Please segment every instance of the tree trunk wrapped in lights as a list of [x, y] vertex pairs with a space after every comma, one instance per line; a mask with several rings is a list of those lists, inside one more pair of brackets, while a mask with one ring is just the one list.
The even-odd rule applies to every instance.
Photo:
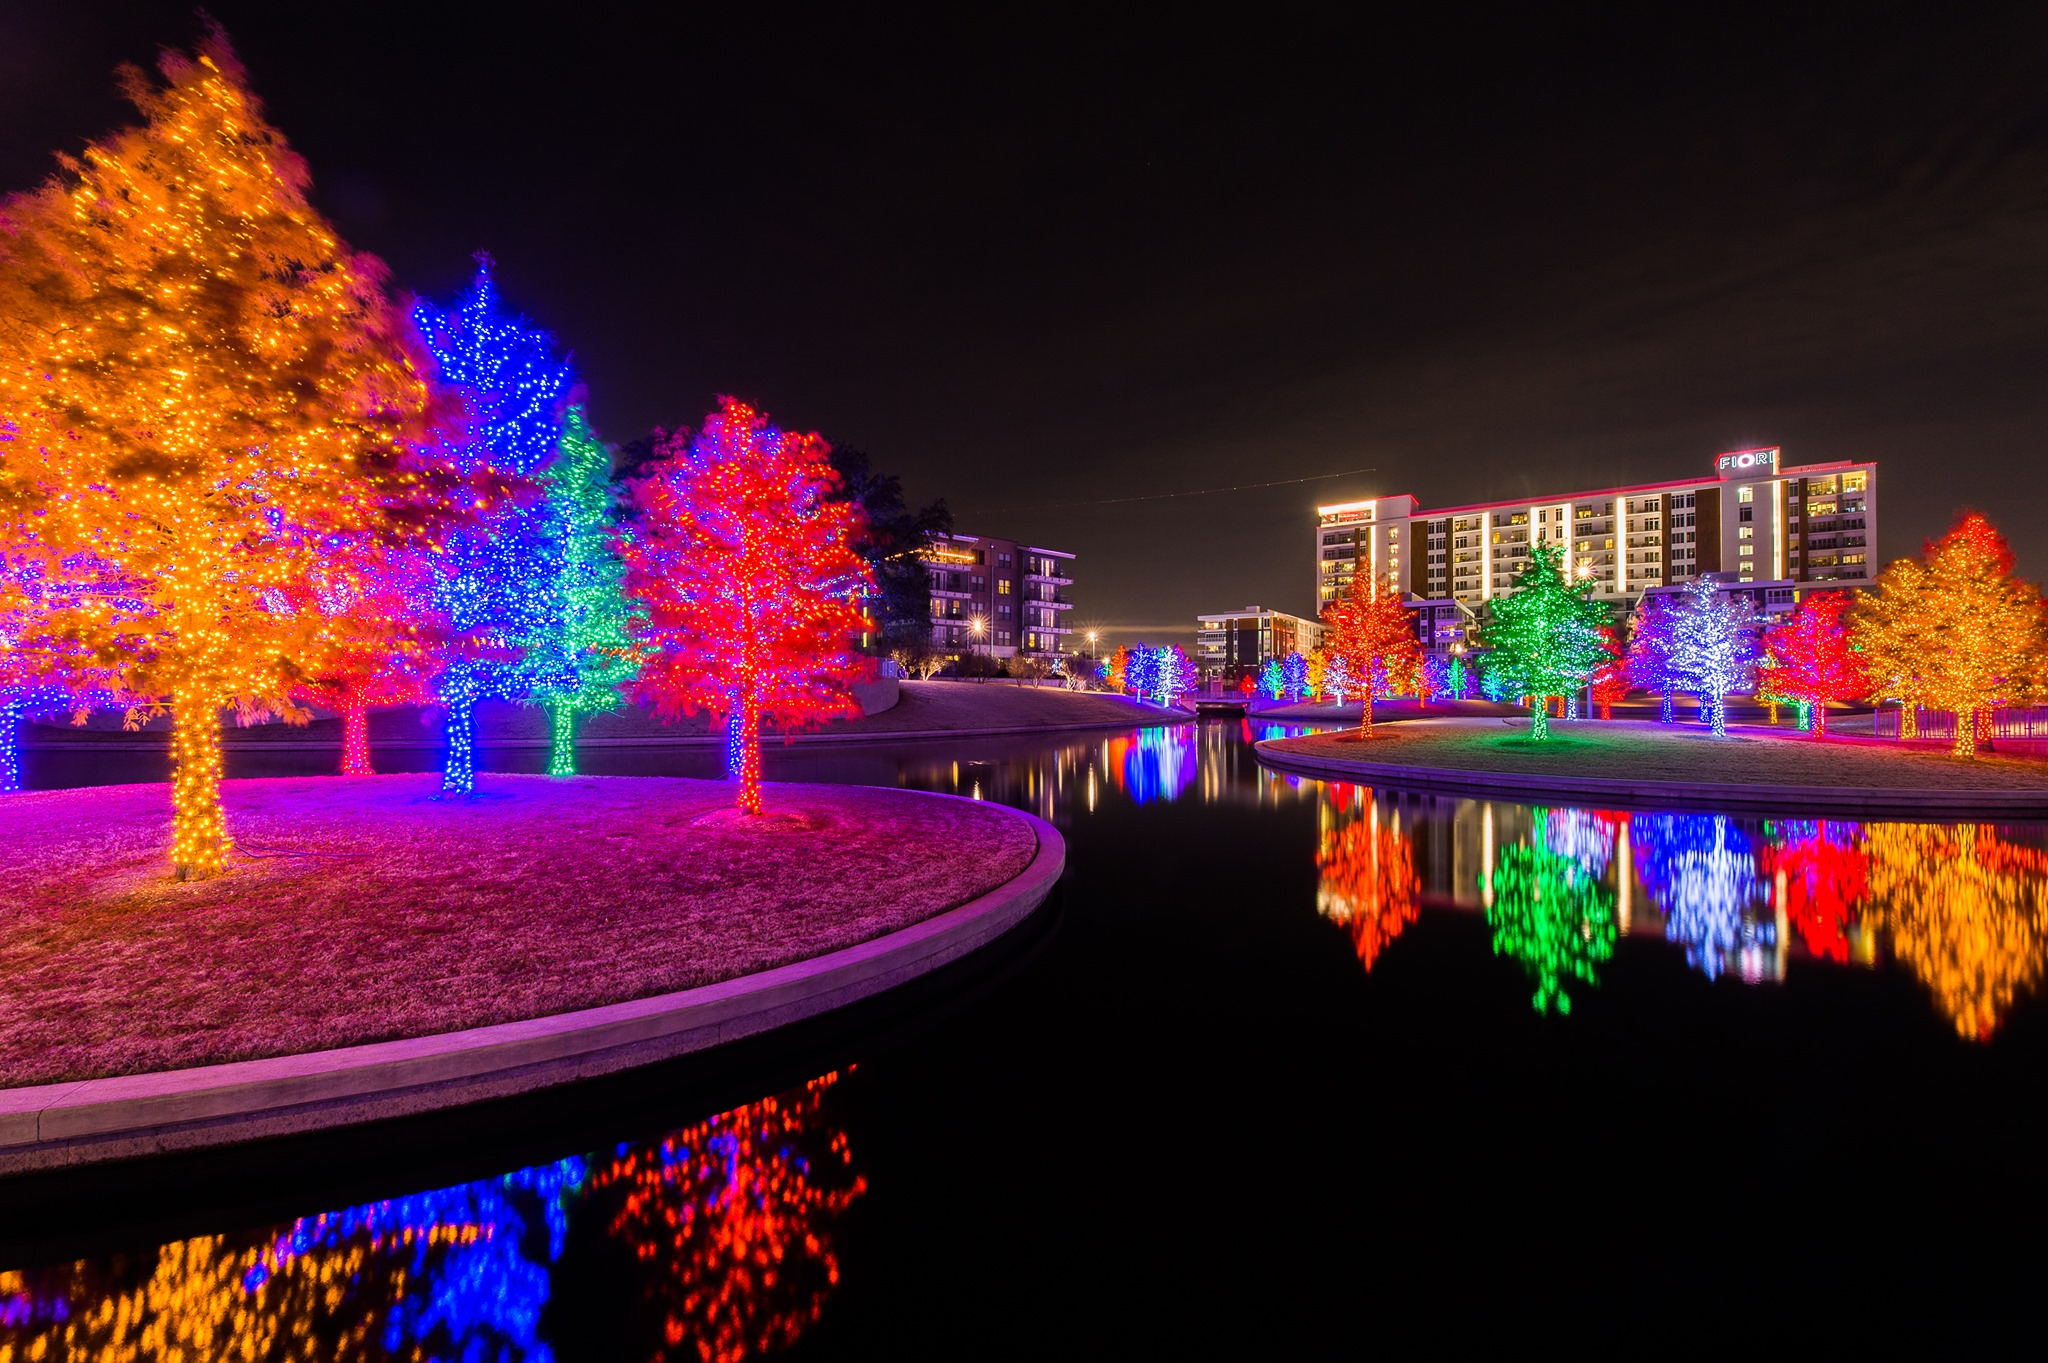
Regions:
[[2014, 557], [2005, 540], [1984, 516], [1967, 512], [1943, 538], [1926, 545], [1921, 562], [1903, 558], [1886, 567], [1872, 592], [1857, 602], [1852, 613], [1849, 642], [1864, 655], [1876, 697], [1901, 704], [1901, 737], [1914, 737], [1917, 705], [1955, 713], [1954, 755], [1973, 757], [1979, 742], [1973, 712], [2032, 700], [2043, 694], [2048, 658], [2048, 625], [2039, 588], [2013, 576]]
[[1770, 627], [1764, 639], [1772, 664], [1768, 671], [1768, 683], [1772, 694], [1812, 708], [1814, 737], [1825, 738], [1828, 703], [1862, 698], [1871, 688], [1863, 655], [1852, 648], [1843, 619], [1852, 601], [1845, 592], [1817, 592], [1808, 596], [1790, 618]]
[[292, 692], [320, 671], [328, 641], [321, 616], [289, 606], [316, 563], [340, 572], [333, 546], [406, 541], [457, 510], [434, 464], [417, 457], [431, 398], [421, 367], [384, 290], [384, 266], [349, 249], [310, 205], [306, 167], [265, 120], [225, 39], [214, 34], [193, 57], [165, 54], [160, 87], [130, 70], [125, 81], [146, 122], [94, 144], [43, 187], [8, 200], [0, 243], [0, 400], [12, 437], [0, 443], [0, 535], [18, 561], [34, 561], [57, 579], [89, 559], [106, 590], [47, 599], [23, 620], [30, 635], [82, 646], [126, 697], [175, 711], [175, 862], [183, 877], [220, 872], [227, 847], [219, 807], [218, 707], [299, 717]]
[[1398, 694], [1415, 686], [1422, 659], [1413, 625], [1391, 576], [1380, 584], [1368, 573], [1355, 573], [1344, 596], [1324, 609], [1322, 618], [1329, 635], [1326, 646], [1332, 657], [1341, 661], [1362, 692], [1361, 732], [1366, 737], [1373, 735], [1373, 696]]
[[850, 689], [873, 665], [855, 650], [859, 634], [871, 626], [858, 604], [873, 587], [866, 564], [854, 547], [860, 526], [859, 506], [831, 497], [837, 478], [819, 436], [784, 433], [747, 404], [726, 397], [693, 439], [681, 432], [664, 437], [645, 476], [627, 485], [627, 524], [618, 541], [628, 596], [645, 612], [632, 622], [641, 670], [627, 690], [662, 714], [705, 712], [728, 723], [729, 771], [738, 778], [738, 808], [749, 815], [761, 812], [759, 726], [764, 721], [788, 727], [861, 713]]
[[1490, 603], [1491, 618], [1482, 632], [1490, 659], [1516, 689], [1532, 698], [1532, 738], [1548, 738], [1547, 702], [1550, 697], [1563, 697], [1585, 683], [1605, 658], [1602, 632], [1609, 620], [1608, 608], [1590, 599], [1591, 579], [1568, 583], [1560, 569], [1561, 547], [1540, 543], [1532, 547], [1528, 565], [1517, 578], [1511, 593]]

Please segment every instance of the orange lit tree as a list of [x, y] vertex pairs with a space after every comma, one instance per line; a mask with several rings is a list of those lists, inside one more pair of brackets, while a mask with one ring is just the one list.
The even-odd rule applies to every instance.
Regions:
[[629, 484], [625, 498], [630, 531], [619, 538], [626, 592], [646, 613], [631, 623], [644, 666], [629, 692], [664, 714], [705, 712], [728, 723], [728, 775], [739, 780], [738, 808], [749, 815], [761, 812], [759, 730], [764, 719], [789, 727], [861, 712], [850, 688], [871, 666], [855, 649], [860, 632], [871, 627], [859, 604], [874, 588], [866, 562], [855, 549], [862, 514], [857, 504], [834, 498], [838, 482], [822, 438], [779, 431], [760, 411], [727, 396], [693, 440], [681, 432], [665, 437], [646, 476]]
[[1897, 559], [1879, 577], [1876, 590], [1856, 604], [1849, 639], [1865, 656], [1873, 692], [1881, 699], [1896, 700], [1908, 715], [1916, 705], [1953, 712], [1956, 717], [1954, 755], [1974, 757], [1981, 720], [1991, 707], [2030, 700], [2041, 693], [2043, 667], [2048, 664], [2048, 625], [2038, 587], [2013, 576], [2014, 556], [2002, 535], [1979, 513], [1964, 513], [1945, 536], [1926, 545], [1921, 560]]
[[1327, 655], [1357, 681], [1363, 696], [1361, 732], [1368, 737], [1373, 733], [1372, 714], [1374, 694], [1400, 694], [1415, 685], [1423, 660], [1412, 622], [1391, 577], [1379, 583], [1367, 572], [1354, 574], [1345, 595], [1324, 609], [1322, 617], [1328, 633], [1324, 644]]
[[1825, 737], [1828, 703], [1860, 698], [1869, 693], [1870, 683], [1863, 656], [1851, 646], [1843, 619], [1852, 599], [1844, 592], [1821, 592], [1808, 595], [1791, 617], [1767, 629], [1764, 642], [1772, 663], [1767, 675], [1770, 694], [1813, 707], [1815, 737]]
[[1869, 920], [1884, 931], [1892, 953], [1932, 990], [1942, 1011], [1966, 1040], [1987, 1040], [2020, 994], [2035, 988], [2048, 964], [2048, 851], [2011, 841], [1990, 825], [1867, 824], [1861, 848], [1866, 864]]
[[320, 669], [327, 618], [289, 605], [316, 562], [335, 572], [330, 545], [404, 534], [428, 512], [409, 436], [427, 408], [428, 390], [384, 290], [384, 266], [348, 248], [309, 203], [307, 169], [263, 116], [226, 41], [216, 33], [191, 57], [166, 53], [160, 86], [131, 69], [123, 79], [145, 122], [90, 146], [43, 187], [6, 201], [0, 255], [0, 533], [14, 553], [55, 565], [86, 556], [105, 564], [126, 590], [42, 611], [33, 627], [90, 651], [131, 694], [169, 707], [173, 717], [173, 859], [181, 877], [222, 870], [228, 840], [219, 800], [221, 708], [298, 717], [291, 693]]
[[[1329, 824], [1322, 833], [1318, 854], [1319, 884], [1316, 904], [1321, 915], [1345, 929], [1363, 968], [1369, 973], [1378, 957], [1418, 916], [1421, 885], [1414, 868], [1411, 840], [1377, 818], [1369, 789], [1359, 792], [1367, 805], [1366, 813], [1345, 818], [1326, 806], [1324, 817]], [[1333, 797], [1341, 801], [1346, 788], [1337, 786]]]

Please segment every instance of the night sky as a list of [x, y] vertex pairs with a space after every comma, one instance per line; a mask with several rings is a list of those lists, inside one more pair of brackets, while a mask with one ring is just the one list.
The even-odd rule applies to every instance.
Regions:
[[[312, 166], [318, 201], [352, 242], [387, 259], [402, 287], [446, 297], [488, 248], [509, 299], [572, 347], [608, 439], [698, 421], [717, 392], [737, 393], [901, 473], [914, 500], [946, 496], [961, 528], [1076, 550], [1077, 623], [1166, 638], [1201, 612], [1258, 603], [1304, 613], [1311, 607], [1314, 503], [1404, 491], [1432, 506], [1705, 473], [1721, 449], [1780, 443], [1790, 463], [1877, 457], [1883, 558], [1911, 552], [1967, 503], [2005, 527], [2029, 576], [2048, 572], [2048, 6], [1707, 8], [1677, 19], [1652, 6], [1286, 10], [1258, 5], [1200, 27], [1184, 14], [1108, 27], [1092, 8], [903, 18], [691, 5], [660, 19], [591, 3], [547, 8], [242, 4], [214, 3], [275, 120]], [[188, 4], [52, 4], [0, 8], [0, 189], [28, 188], [85, 140], [126, 119], [112, 69], [198, 32]], [[1220, 495], [1111, 500], [1366, 469], [1373, 472]]]

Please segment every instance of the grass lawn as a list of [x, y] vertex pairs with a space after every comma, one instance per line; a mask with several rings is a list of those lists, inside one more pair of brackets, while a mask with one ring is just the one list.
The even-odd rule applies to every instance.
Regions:
[[0, 795], [0, 879], [10, 911], [0, 920], [0, 1087], [132, 1073], [316, 1050], [523, 1019], [699, 986], [818, 955], [907, 926], [980, 895], [1020, 873], [1037, 851], [1031, 826], [1002, 808], [890, 789], [769, 784], [766, 815], [750, 820], [731, 812], [732, 786], [678, 778], [483, 776], [472, 800], [437, 800], [435, 775], [228, 781], [223, 792], [237, 851], [226, 877], [180, 885], [168, 876], [169, 795], [162, 784]]
[[1529, 719], [1414, 719], [1377, 727], [1373, 739], [1363, 739], [1354, 731], [1313, 734], [1275, 742], [1277, 751], [1319, 758], [1457, 770], [1699, 784], [1743, 784], [1854, 788], [2014, 791], [2048, 791], [2048, 763], [2034, 758], [1988, 754], [1961, 762], [1932, 747], [1905, 747], [1886, 740], [1836, 735], [1823, 740], [1786, 730], [1730, 726], [1730, 737], [1718, 740], [1704, 726], [1637, 721], [1550, 721], [1551, 739], [1531, 740]]

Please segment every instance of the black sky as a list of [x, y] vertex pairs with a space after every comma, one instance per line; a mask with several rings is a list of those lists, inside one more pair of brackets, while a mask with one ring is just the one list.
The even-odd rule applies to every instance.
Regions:
[[[319, 200], [351, 241], [386, 258], [403, 286], [443, 297], [487, 247], [510, 298], [574, 349], [601, 430], [615, 440], [698, 419], [716, 392], [736, 392], [903, 473], [913, 497], [947, 496], [962, 527], [1075, 549], [1081, 620], [1162, 635], [1206, 609], [1311, 604], [1310, 509], [1316, 501], [1406, 491], [1437, 505], [1696, 473], [1721, 449], [1781, 443], [1790, 462], [1878, 457], [1884, 557], [1911, 552], [1965, 503], [1993, 514], [2034, 576], [2048, 571], [2048, 7], [1544, 6], [1280, 9], [1108, 20], [1091, 8], [986, 14], [681, 6], [662, 18], [606, 7], [415, 4], [214, 4], [276, 120], [312, 165]], [[112, 68], [197, 33], [188, 4], [0, 7], [0, 190], [33, 185], [65, 150], [125, 119]], [[1373, 474], [1246, 493], [1134, 503], [1046, 506], [1369, 467]]]

